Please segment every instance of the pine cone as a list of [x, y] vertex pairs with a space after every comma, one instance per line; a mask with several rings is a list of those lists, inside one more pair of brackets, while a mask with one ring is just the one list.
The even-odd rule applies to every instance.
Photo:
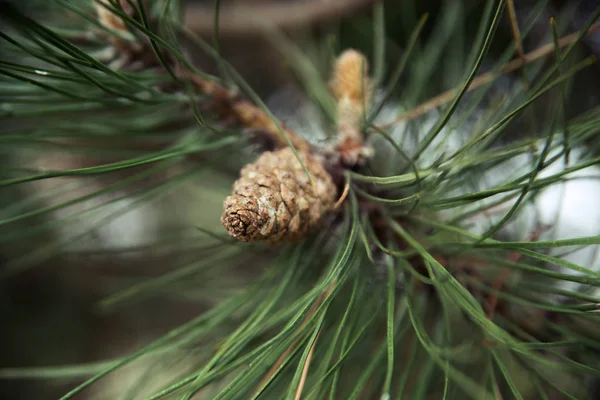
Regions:
[[308, 231], [318, 226], [322, 218], [332, 207], [335, 201], [336, 189], [331, 177], [320, 162], [306, 152], [300, 152], [299, 156], [307, 168], [315, 183], [313, 184], [290, 148], [288, 147], [275, 151], [263, 153], [256, 162], [246, 165], [241, 171], [241, 177], [233, 184], [233, 194], [226, 199], [224, 204], [225, 208], [221, 220], [229, 235], [243, 241], [268, 241], [272, 243], [284, 240], [294, 240], [305, 236]]

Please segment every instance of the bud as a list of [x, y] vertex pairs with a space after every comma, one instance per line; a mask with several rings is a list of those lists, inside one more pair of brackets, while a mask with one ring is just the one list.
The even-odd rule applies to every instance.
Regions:
[[361, 163], [372, 154], [372, 150], [363, 144], [361, 128], [366, 110], [371, 100], [372, 82], [368, 75], [368, 62], [365, 56], [358, 51], [350, 49], [342, 53], [338, 58], [335, 63], [330, 84], [330, 89], [337, 102], [337, 115], [338, 151], [346, 165], [353, 165]]
[[311, 175], [313, 183], [290, 148], [287, 147], [276, 151], [263, 153], [256, 162], [246, 165], [241, 171], [241, 177], [233, 184], [233, 194], [226, 199], [224, 204], [225, 210], [221, 218], [222, 223], [231, 237], [244, 241], [268, 241], [273, 243], [285, 240], [292, 241], [303, 237], [321, 223], [323, 217], [334, 205], [336, 194], [336, 188], [330, 175], [319, 161], [306, 152], [300, 152], [299, 156]]
[[362, 107], [369, 103], [372, 83], [368, 75], [369, 66], [368, 61], [364, 55], [354, 49], [350, 49], [343, 52], [337, 59], [334, 66], [330, 87], [333, 95], [338, 100], [346, 98], [358, 107]]

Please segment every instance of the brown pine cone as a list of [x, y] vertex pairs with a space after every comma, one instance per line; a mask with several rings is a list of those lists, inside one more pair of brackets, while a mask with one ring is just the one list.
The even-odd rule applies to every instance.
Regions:
[[287, 147], [276, 151], [263, 153], [256, 162], [246, 165], [241, 171], [241, 177], [233, 184], [233, 194], [224, 201], [225, 210], [221, 218], [222, 223], [232, 237], [248, 242], [261, 241], [278, 242], [284, 240], [294, 240], [305, 236], [307, 232], [319, 225], [323, 216], [335, 205], [336, 189], [331, 177], [320, 162], [306, 152], [298, 153], [314, 181], [313, 185], [291, 148]]

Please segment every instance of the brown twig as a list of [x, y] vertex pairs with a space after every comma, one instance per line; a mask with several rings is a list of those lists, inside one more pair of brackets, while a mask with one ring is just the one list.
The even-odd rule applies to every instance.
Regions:
[[291, 129], [285, 126], [282, 122], [276, 121], [260, 108], [246, 99], [229, 90], [215, 82], [207, 80], [195, 74], [187, 73], [182, 73], [188, 76], [194, 86], [197, 90], [211, 99], [216, 106], [216, 110], [222, 117], [235, 119], [238, 123], [246, 128], [263, 133], [279, 147], [284, 147], [288, 145], [283, 134], [288, 138], [295, 149], [301, 152], [308, 152], [312, 148], [311, 144]]
[[[280, 122], [275, 120], [260, 108], [235, 92], [224, 87], [216, 82], [205, 79], [179, 66], [176, 70], [178, 76], [184, 80], [190, 80], [198, 92], [202, 93], [212, 100], [217, 112], [225, 119], [233, 119], [247, 129], [264, 133], [272, 143], [279, 147], [286, 147], [288, 143], [286, 137], [298, 151], [307, 152], [311, 150], [311, 144], [292, 130], [286, 127]], [[101, 23], [111, 29], [126, 31], [126, 27], [122, 20], [100, 5], [96, 5], [96, 10]], [[132, 54], [138, 55], [137, 47], [143, 44], [134, 42], [124, 42], [120, 40], [113, 43], [116, 50], [124, 56], [131, 58]], [[171, 59], [172, 64], [176, 64], [175, 60]]]
[[507, 0], [507, 5], [508, 17], [512, 35], [515, 44], [517, 57], [521, 60], [520, 77], [523, 84], [525, 88], [528, 88], [529, 86], [524, 68], [521, 68], [526, 65], [525, 60], [525, 55], [523, 47], [523, 43], [514, 4], [514, 0]]
[[[280, 29], [291, 29], [303, 27], [331, 19], [338, 18], [351, 12], [365, 7], [374, 2], [374, 0], [309, 0], [311, 1], [258, 4], [254, 1], [250, 1], [246, 4], [237, 4], [221, 7], [219, 14], [219, 32], [223, 35], [235, 35], [260, 34], [264, 31], [260, 21], [268, 21]], [[184, 22], [187, 27], [195, 32], [202, 33], [212, 33], [214, 26], [214, 17], [213, 6], [209, 7], [192, 4], [187, 7]], [[261, 16], [259, 20], [252, 16]]]
[[311, 360], [314, 353], [314, 350], [319, 337], [319, 333], [316, 338], [309, 351], [309, 353], [303, 367], [301, 378], [295, 395], [295, 400], [300, 400], [302, 393], [306, 380], [307, 375]]
[[[489, 319], [492, 318], [498, 302], [498, 298], [497, 294], [502, 288], [506, 280], [510, 274], [510, 268], [506, 267], [502, 269], [502, 270], [496, 280], [493, 282], [490, 293], [487, 300], [486, 309], [486, 314]], [[527, 236], [527, 241], [536, 241], [539, 237], [545, 228], [542, 227], [537, 229]], [[518, 262], [523, 256], [523, 254], [519, 252], [514, 251], [509, 253], [508, 257], [508, 261], [513, 262]]]
[[517, 56], [521, 59], [523, 66], [525, 63], [525, 56], [523, 48], [522, 39], [515, 10], [514, 4], [514, 0], [507, 0], [507, 4], [508, 16], [514, 41], [515, 43]]
[[[486, 316], [490, 319], [492, 319], [495, 310], [497, 306], [498, 301], [498, 297], [496, 293], [500, 291], [506, 280], [510, 274], [510, 268], [503, 268], [499, 275], [493, 283], [491, 288], [491, 292], [488, 297], [487, 302], [485, 305], [486, 311]], [[510, 259], [513, 257], [509, 257], [509, 261]], [[513, 255], [513, 253], [510, 254]]]
[[495, 395], [498, 400], [503, 400], [503, 397], [499, 388], [498, 384], [496, 383], [494, 386], [494, 391]]
[[[467, 91], [469, 92], [474, 90], [497, 79], [501, 75], [516, 71], [524, 65], [532, 62], [548, 55], [555, 51], [554, 43], [549, 43], [529, 53], [525, 54], [522, 58], [518, 58], [510, 61], [501, 67], [499, 71], [491, 71], [483, 74], [475, 78], [472, 82]], [[456, 87], [445, 92], [427, 101], [404, 113], [398, 117], [391, 123], [379, 126], [380, 129], [388, 129], [397, 123], [408, 120], [411, 120], [421, 116], [453, 100], [460, 88]], [[581, 33], [576, 32], [563, 37], [558, 42], [558, 47], [562, 48], [574, 42]], [[588, 35], [600, 28], [600, 23], [593, 24], [585, 34]]]
[[344, 201], [347, 197], [349, 192], [350, 185], [349, 182], [346, 182], [342, 193], [340, 197], [337, 201], [333, 207], [333, 209], [337, 209]]
[[[256, 388], [255, 394], [269, 381], [283, 363], [288, 356], [296, 347], [300, 340], [298, 337], [277, 360], [273, 366], [269, 369], [264, 377]], [[320, 295], [306, 315], [301, 324], [300, 329], [306, 325], [309, 319], [313, 316], [317, 309], [323, 302], [328, 295], [332, 292], [338, 280], [334, 280], [326, 290]], [[312, 354], [310, 353], [304, 368], [308, 368]], [[298, 388], [301, 392], [303, 385], [302, 380]], [[311, 353], [313, 350], [311, 347]]]

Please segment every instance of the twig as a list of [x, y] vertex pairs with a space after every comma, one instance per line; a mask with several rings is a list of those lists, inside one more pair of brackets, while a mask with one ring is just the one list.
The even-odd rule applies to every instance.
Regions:
[[[300, 339], [298, 337], [277, 360], [273, 366], [269, 370], [256, 388], [255, 394], [269, 381], [279, 368], [290, 353], [294, 350]], [[306, 315], [301, 324], [300, 328], [304, 327], [308, 321], [314, 314], [318, 308], [329, 294], [332, 292], [338, 280], [334, 280], [326, 290], [320, 295]], [[310, 353], [305, 364], [304, 368], [308, 369], [308, 365], [312, 356], [313, 349], [311, 347]], [[298, 388], [301, 392], [304, 383], [302, 379]], [[304, 376], [304, 369], [303, 374]]]
[[[260, 21], [269, 21], [279, 29], [293, 29], [340, 17], [358, 9], [365, 7], [374, 2], [374, 0], [309, 0], [311, 1], [258, 4], [254, 1], [248, 1], [249, 4], [237, 4], [221, 8], [219, 22], [219, 33], [225, 35], [236, 35], [259, 34], [263, 32]], [[184, 24], [190, 29], [198, 33], [211, 33], [214, 26], [213, 8], [191, 4], [186, 9]], [[260, 16], [260, 20], [258, 20], [252, 16]]]
[[498, 400], [503, 400], [503, 397], [499, 388], [498, 384], [496, 383], [494, 386], [494, 391], [496, 396]]
[[295, 340], [292, 344], [278, 359], [275, 364], [271, 367], [259, 384], [255, 392], [256, 395], [260, 389], [267, 383], [279, 368], [284, 361], [287, 357], [292, 351], [295, 347], [298, 341], [299, 340]]
[[[490, 293], [487, 300], [486, 309], [486, 314], [489, 319], [492, 318], [497, 305], [498, 299], [497, 293], [502, 289], [506, 280], [510, 274], [510, 268], [504, 267], [497, 278], [493, 283]], [[537, 229], [527, 236], [527, 241], [536, 241], [539, 237], [545, 228], [543, 227]], [[508, 261], [513, 262], [518, 262], [523, 256], [523, 254], [515, 251], [509, 253], [508, 257]]]
[[349, 182], [346, 182], [342, 193], [340, 197], [337, 201], [333, 207], [333, 209], [337, 209], [344, 201], [346, 199], [349, 192], [350, 185]]
[[[215, 82], [207, 80], [195, 74], [185, 73], [197, 90], [207, 96], [214, 101], [216, 110], [222, 117], [234, 119], [246, 128], [264, 133], [279, 147], [286, 147], [287, 143], [273, 119], [257, 106], [246, 99], [227, 89]], [[283, 123], [279, 122], [285, 134], [296, 149], [301, 152], [309, 152], [313, 146], [290, 128], [285, 127]]]
[[[532, 62], [554, 52], [555, 48], [554, 43], [548, 43], [533, 51], [524, 55], [522, 58], [518, 58], [508, 62], [501, 67], [499, 71], [490, 71], [479, 76], [474, 79], [468, 89], [468, 92], [472, 91], [495, 80], [501, 75], [516, 71], [524, 65]], [[421, 104], [397, 117], [392, 123], [378, 126], [381, 129], [386, 130], [400, 122], [417, 118], [449, 102], [453, 99], [460, 88], [457, 87], [449, 90]], [[575, 32], [560, 39], [557, 47], [562, 48], [574, 42], [581, 33]], [[589, 35], [600, 28], [600, 23], [595, 23], [584, 35]]]
[[514, 4], [514, 0], [507, 0], [507, 6], [509, 23], [510, 25], [514, 43], [515, 43], [517, 57], [521, 60], [520, 77], [523, 84], [525, 88], [529, 88], [529, 83], [527, 79], [525, 71], [522, 67], [526, 64], [522, 38], [515, 9]]
[[303, 367], [301, 378], [295, 395], [295, 400], [300, 400], [304, 385], [305, 385], [307, 375], [311, 360], [314, 353], [314, 350], [319, 337], [319, 333], [316, 338], [309, 351], [307, 358]]
[[525, 63], [525, 56], [523, 48], [522, 39], [515, 10], [514, 4], [514, 0], [507, 0], [507, 4], [508, 16], [510, 24], [513, 37], [515, 43], [517, 56], [522, 60], [523, 66]]
[[[215, 105], [216, 110], [222, 117], [234, 119], [243, 126], [253, 131], [258, 131], [265, 134], [269, 140], [279, 147], [284, 147], [288, 145], [285, 136], [289, 139], [292, 145], [299, 151], [306, 152], [312, 150], [310, 143], [277, 120], [278, 124], [260, 108], [235, 92], [224, 87], [216, 82], [205, 79], [179, 66], [176, 70], [176, 76], [184, 80], [189, 79], [197, 90], [211, 99]], [[124, 22], [102, 6], [97, 4], [96, 10], [101, 23], [111, 29], [126, 31]], [[118, 52], [130, 57], [137, 49], [133, 48], [140, 43], [116, 42], [112, 44]], [[171, 58], [170, 62], [176, 65], [175, 60]], [[278, 125], [282, 127], [283, 135]]]
[[[510, 268], [505, 267], [507, 268], [503, 268], [496, 280], [492, 283], [491, 292], [488, 297], [486, 305], [486, 316], [490, 319], [492, 319], [495, 310], [498, 302], [498, 297], [496, 293], [500, 291], [506, 280], [510, 274]], [[509, 260], [513, 258], [509, 256]], [[514, 254], [511, 252], [511, 256]]]

